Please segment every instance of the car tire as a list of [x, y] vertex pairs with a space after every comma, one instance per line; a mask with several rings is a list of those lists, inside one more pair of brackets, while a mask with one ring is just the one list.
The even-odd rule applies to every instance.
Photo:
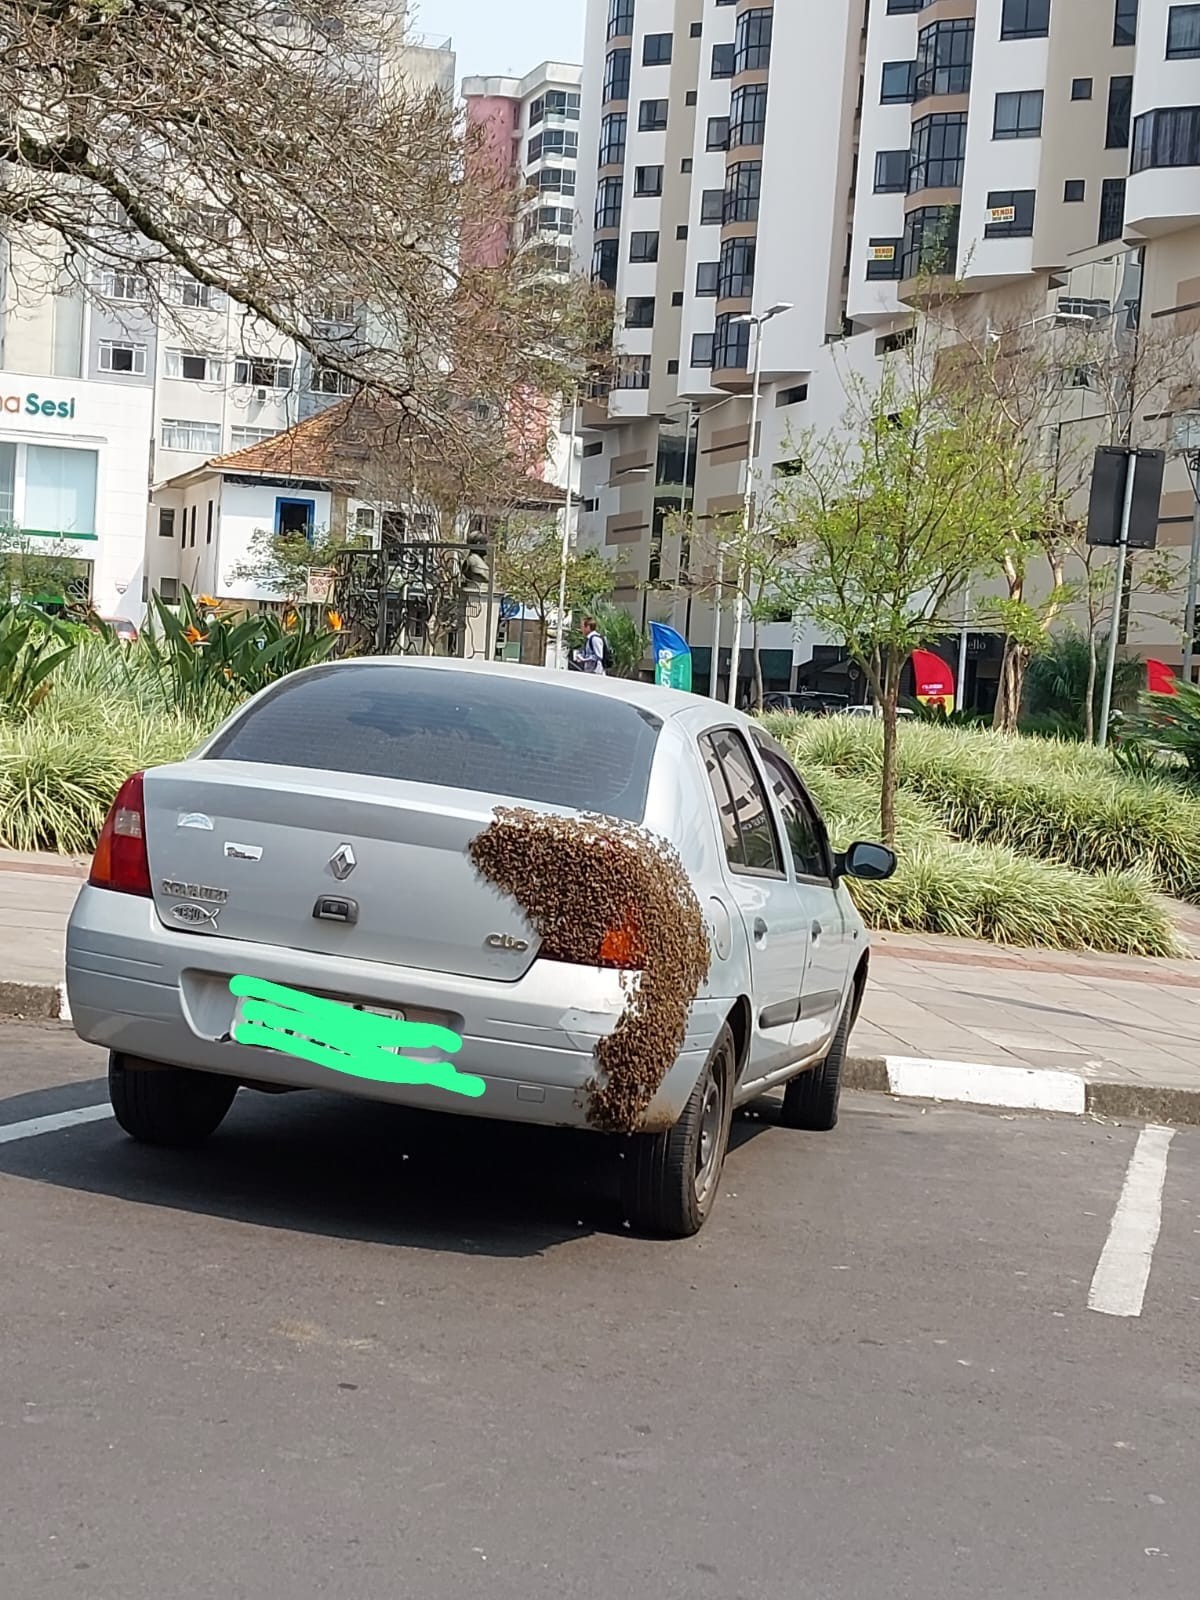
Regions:
[[173, 1148], [186, 1148], [200, 1145], [218, 1128], [233, 1102], [238, 1086], [234, 1078], [192, 1070], [146, 1064], [114, 1052], [109, 1059], [109, 1097], [117, 1122], [126, 1133], [139, 1142]]
[[623, 1196], [625, 1215], [631, 1225], [642, 1231], [675, 1238], [691, 1237], [701, 1229], [716, 1199], [729, 1140], [736, 1065], [736, 1046], [730, 1027], [723, 1025], [691, 1096], [677, 1124], [663, 1133], [635, 1135], [625, 1155], [623, 1171]]
[[854, 1006], [852, 1000], [846, 1005], [829, 1050], [822, 1062], [789, 1082], [786, 1087], [780, 1119], [782, 1125], [794, 1129], [823, 1132], [834, 1130], [838, 1122], [842, 1076], [853, 1019]]

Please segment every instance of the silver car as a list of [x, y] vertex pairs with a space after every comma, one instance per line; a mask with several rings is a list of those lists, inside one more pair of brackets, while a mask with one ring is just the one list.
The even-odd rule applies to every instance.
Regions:
[[[517, 904], [479, 876], [466, 850], [502, 806], [556, 816], [600, 814], [638, 825], [675, 845], [708, 925], [710, 972], [687, 1012], [686, 1036], [625, 1151], [626, 1215], [641, 1228], [683, 1237], [701, 1227], [717, 1193], [733, 1109], [775, 1085], [786, 1085], [782, 1116], [789, 1127], [829, 1130], [836, 1124], [843, 1059], [868, 976], [868, 937], [843, 880], [887, 877], [896, 865], [890, 851], [867, 843], [835, 856], [816, 808], [782, 749], [758, 724], [709, 700], [631, 682], [501, 665], [430, 659], [370, 658], [317, 666], [290, 676], [250, 700], [190, 759], [133, 776], [116, 799], [68, 926], [67, 985], [75, 1031], [110, 1052], [109, 1088], [117, 1121], [134, 1138], [161, 1145], [194, 1145], [216, 1130], [239, 1088], [341, 1090], [367, 1098], [508, 1120], [585, 1127], [598, 1043], [612, 1032], [629, 999], [629, 972], [541, 957], [538, 936]], [[394, 1018], [446, 1030], [461, 1041], [453, 1066], [480, 1086], [472, 1099], [432, 1083], [347, 1075], [288, 1051], [240, 1042], [238, 982], [280, 986], [360, 1011], [373, 1029]]]

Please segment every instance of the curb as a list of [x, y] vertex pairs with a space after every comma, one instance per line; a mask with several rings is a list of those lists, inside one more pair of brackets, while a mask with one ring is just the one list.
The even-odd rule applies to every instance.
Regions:
[[65, 984], [59, 983], [25, 983], [6, 981], [0, 983], [0, 1020], [71, 1020]]
[[1139, 1083], [1092, 1081], [1072, 1072], [896, 1057], [848, 1057], [842, 1082], [847, 1089], [886, 1094], [896, 1097], [1074, 1115], [1195, 1125], [1200, 1123], [1200, 1089], [1183, 1089]]

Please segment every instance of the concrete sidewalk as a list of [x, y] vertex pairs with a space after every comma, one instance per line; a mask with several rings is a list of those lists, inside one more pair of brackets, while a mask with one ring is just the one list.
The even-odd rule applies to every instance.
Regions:
[[[1200, 961], [1167, 961], [1016, 949], [924, 936], [880, 934], [873, 942], [872, 981], [853, 1043], [848, 1083], [855, 1087], [895, 1091], [899, 1081], [922, 1082], [912, 1064], [950, 1067], [923, 1080], [938, 1086], [928, 1092], [943, 1098], [983, 1098], [991, 1089], [961, 1095], [953, 1090], [957, 1069], [972, 1065], [1003, 1074], [1001, 1083], [1045, 1082], [1044, 1073], [1062, 1074], [1062, 1095], [1078, 1081], [1080, 1109], [1200, 1122]], [[0, 1017], [52, 1018], [61, 1016], [65, 923], [87, 869], [87, 862], [0, 851]], [[1200, 957], [1200, 909], [1176, 908], [1184, 932]], [[986, 1103], [1063, 1105], [1052, 1085], [1049, 1101], [990, 1099]]]

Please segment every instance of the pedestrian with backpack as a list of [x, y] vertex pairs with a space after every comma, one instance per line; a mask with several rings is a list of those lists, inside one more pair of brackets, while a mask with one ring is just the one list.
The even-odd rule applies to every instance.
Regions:
[[611, 672], [612, 658], [605, 638], [598, 630], [594, 617], [584, 617], [582, 624], [584, 638], [582, 647], [574, 653], [580, 670], [595, 675], [606, 676]]

